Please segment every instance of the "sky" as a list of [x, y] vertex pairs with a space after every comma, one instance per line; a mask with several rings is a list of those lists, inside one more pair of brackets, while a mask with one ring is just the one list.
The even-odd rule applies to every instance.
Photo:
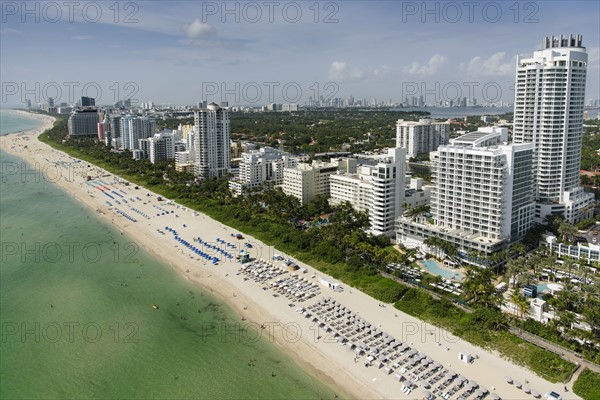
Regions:
[[273, 102], [302, 104], [310, 97], [350, 97], [401, 102], [408, 96], [423, 96], [427, 103], [472, 96], [480, 103], [503, 101], [512, 103], [516, 56], [529, 56], [541, 47], [543, 38], [552, 35], [582, 34], [589, 57], [586, 99], [600, 99], [600, 2], [594, 1], [306, 1], [207, 2], [193, 1], [74, 1], [26, 2], [1, 0], [0, 53], [1, 106], [21, 105], [28, 97], [34, 104], [52, 97], [58, 102], [73, 103], [84, 94], [96, 98], [98, 104], [111, 104], [122, 98], [167, 105], [194, 104], [200, 100], [227, 101], [231, 104], [261, 105]]

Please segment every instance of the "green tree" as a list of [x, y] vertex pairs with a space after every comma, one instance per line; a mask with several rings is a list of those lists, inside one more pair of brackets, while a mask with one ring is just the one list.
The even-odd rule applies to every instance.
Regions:
[[500, 303], [500, 299], [496, 292], [495, 288], [492, 282], [493, 275], [490, 269], [486, 268], [480, 268], [471, 266], [467, 266], [466, 275], [462, 285], [464, 299], [474, 307], [497, 308]]
[[564, 221], [558, 226], [558, 231], [562, 238], [565, 242], [573, 243], [575, 240], [576, 236], [578, 232], [577, 228], [573, 225], [565, 221]]
[[515, 290], [514, 290], [511, 296], [511, 301], [517, 308], [517, 310], [521, 319], [523, 318], [525, 313], [528, 312], [529, 308], [529, 303], [525, 297], [521, 292], [521, 291], [517, 289]]

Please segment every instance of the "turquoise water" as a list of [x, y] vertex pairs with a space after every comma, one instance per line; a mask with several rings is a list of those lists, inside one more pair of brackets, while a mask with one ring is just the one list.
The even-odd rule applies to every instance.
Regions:
[[16, 132], [35, 128], [41, 125], [39, 121], [19, 115], [14, 114], [5, 110], [0, 110], [0, 135], [8, 133]]
[[463, 280], [463, 275], [458, 272], [451, 271], [441, 267], [438, 264], [435, 260], [428, 259], [428, 260], [421, 261], [427, 270], [436, 275], [438, 275], [448, 279]]
[[[332, 398], [334, 391], [303, 370], [281, 351], [265, 340], [255, 340], [233, 312], [220, 301], [186, 281], [169, 267], [158, 262], [136, 244], [53, 185], [43, 180], [22, 180], [18, 174], [3, 176], [0, 194], [0, 228], [2, 244], [0, 250], [0, 319], [2, 330], [0, 345], [0, 398], [46, 398], [53, 399], [76, 398], [121, 399], [148, 398], [173, 399]], [[0, 152], [1, 162], [16, 162], [21, 160]], [[159, 310], [152, 309], [151, 304], [160, 304]]]
[[537, 289], [538, 295], [540, 298], [544, 291], [548, 290], [548, 285], [545, 283], [539, 283], [538, 285], [537, 283]]

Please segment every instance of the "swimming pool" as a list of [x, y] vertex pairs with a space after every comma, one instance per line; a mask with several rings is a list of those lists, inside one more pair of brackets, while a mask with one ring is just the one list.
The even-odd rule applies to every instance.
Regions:
[[548, 290], [548, 285], [545, 283], [540, 283], [536, 285], [537, 287], [538, 298], [539, 297], [541, 297], [544, 291]]
[[441, 276], [448, 279], [463, 280], [463, 275], [457, 272], [453, 271], [440, 267], [436, 261], [431, 259], [426, 259], [428, 260], [421, 261], [422, 265], [430, 272], [433, 274]]

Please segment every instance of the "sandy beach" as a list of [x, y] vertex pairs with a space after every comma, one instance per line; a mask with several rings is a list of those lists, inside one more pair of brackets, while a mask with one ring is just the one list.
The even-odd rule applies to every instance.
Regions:
[[[338, 293], [321, 284], [321, 280], [336, 281], [311, 267], [294, 260], [302, 268], [298, 271], [285, 273], [280, 277], [289, 277], [294, 273], [319, 287], [320, 294], [301, 303], [291, 301], [268, 288], [271, 281], [261, 284], [238, 272], [242, 264], [222, 256], [223, 252], [209, 252], [220, 259], [216, 265], [195, 253], [179, 241], [165, 227], [176, 229], [178, 238], [196, 246], [201, 246], [194, 237], [226, 250], [227, 246], [217, 243], [217, 237], [231, 244], [228, 253], [235, 256], [241, 247], [248, 250], [252, 258], [262, 259], [278, 268], [286, 268], [281, 262], [271, 261], [274, 254], [286, 255], [247, 235], [240, 241], [230, 235], [238, 233], [233, 227], [227, 227], [205, 215], [168, 201], [158, 201], [157, 195], [143, 188], [136, 189], [112, 174], [85, 162], [81, 162], [38, 141], [36, 137], [53, 124], [53, 117], [14, 111], [41, 120], [44, 126], [29, 131], [1, 136], [0, 149], [23, 159], [42, 174], [51, 171], [54, 182], [83, 204], [100, 215], [143, 248], [204, 289], [212, 292], [232, 307], [240, 315], [240, 322], [257, 334], [269, 339], [295, 359], [298, 364], [323, 381], [341, 390], [340, 395], [363, 399], [370, 398], [424, 399], [422, 380], [415, 383], [410, 393], [401, 391], [406, 382], [399, 382], [395, 371], [389, 374], [382, 368], [364, 365], [367, 355], [358, 357], [355, 351], [341, 345], [309, 318], [296, 310], [300, 307], [306, 308], [329, 297], [358, 315], [373, 326], [432, 359], [448, 371], [452, 371], [488, 390], [487, 400], [495, 394], [504, 399], [533, 399], [534, 396], [507, 382], [505, 377], [509, 376], [542, 395], [551, 390], [561, 393], [564, 399], [580, 399], [572, 391], [572, 382], [565, 393], [563, 384], [553, 384], [489, 351], [474, 346], [440, 329], [400, 312], [389, 304], [383, 304], [359, 291], [342, 284], [344, 290]], [[459, 360], [460, 351], [474, 356], [473, 362], [465, 363]], [[462, 389], [448, 398], [456, 398], [463, 393]], [[469, 398], [475, 398], [475, 392]]]

